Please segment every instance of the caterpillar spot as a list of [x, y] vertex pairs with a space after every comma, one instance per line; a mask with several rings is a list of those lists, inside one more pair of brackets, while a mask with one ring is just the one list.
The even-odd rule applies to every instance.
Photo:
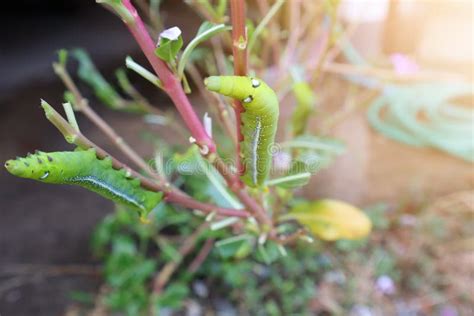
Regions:
[[[272, 158], [267, 149], [270, 144], [274, 143], [279, 113], [279, 109], [278, 98], [275, 93], [266, 83], [259, 79], [241, 76], [215, 76], [207, 78], [206, 83], [207, 89], [241, 101], [243, 109], [241, 116], [241, 135], [239, 139], [241, 144], [242, 168], [244, 172], [241, 179], [248, 185], [252, 187], [262, 187], [270, 171]], [[258, 88], [258, 94], [255, 93], [255, 88]]]
[[252, 79], [251, 82], [253, 88], [256, 88], [260, 86], [260, 81], [256, 79]]
[[49, 175], [49, 171], [47, 171], [39, 178], [42, 180], [46, 179]]
[[249, 103], [253, 101], [253, 97], [250, 95], [244, 99], [243, 102], [244, 103]]

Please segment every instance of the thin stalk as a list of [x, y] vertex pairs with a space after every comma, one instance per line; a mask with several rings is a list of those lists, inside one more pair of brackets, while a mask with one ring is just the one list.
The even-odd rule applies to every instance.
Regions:
[[[209, 157], [216, 157], [216, 147], [214, 142], [206, 132], [204, 127], [194, 111], [183, 89], [179, 80], [176, 76], [168, 67], [165, 62], [158, 58], [154, 53], [155, 46], [143, 23], [136, 10], [129, 0], [122, 0], [121, 4], [127, 9], [129, 14], [133, 17], [133, 21], [126, 19], [123, 20], [136, 40], [140, 47], [163, 84], [164, 89], [173, 101], [200, 149], [202, 154], [209, 159]], [[240, 46], [235, 46], [239, 41], [234, 42], [234, 49], [238, 48], [237, 57], [239, 68], [234, 68], [244, 75], [247, 69], [246, 58], [247, 53], [246, 48], [245, 19], [243, 0], [232, 0], [231, 5], [237, 6], [238, 9], [234, 11], [233, 15], [237, 15], [233, 23], [233, 35], [235, 28], [239, 30], [235, 33], [242, 41]], [[232, 180], [228, 184], [234, 192], [248, 209], [249, 212], [260, 214], [262, 219], [266, 218], [268, 219], [261, 222], [267, 226], [270, 221], [264, 211], [245, 191], [236, 187], [235, 183], [241, 183], [239, 177], [232, 177]], [[240, 136], [240, 112], [238, 112], [238, 131]], [[227, 177], [223, 174], [224, 178], [229, 181]]]
[[190, 209], [197, 209], [207, 213], [215, 212], [220, 215], [225, 216], [232, 216], [245, 218], [250, 216], [246, 211], [228, 208], [224, 208], [209, 204], [200, 202], [173, 188], [153, 181], [145, 177], [111, 155], [103, 149], [91, 141], [73, 127], [56, 111], [46, 102], [42, 100], [41, 104], [45, 112], [47, 118], [63, 135], [68, 142], [77, 146], [83, 149], [95, 149], [97, 157], [103, 159], [109, 156], [112, 161], [113, 168], [117, 170], [122, 169], [126, 170], [133, 177], [139, 179], [142, 187], [149, 190], [159, 192], [164, 192], [166, 200], [172, 203], [177, 204]]
[[[280, 47], [279, 36], [280, 32], [279, 27], [275, 21], [271, 20], [269, 24], [269, 28], [270, 32], [267, 40], [263, 42], [262, 54], [260, 55], [264, 57], [265, 64], [269, 67], [273, 64], [279, 64], [280, 58], [280, 51], [283, 49]], [[266, 13], [270, 10], [270, 6], [267, 0], [257, 0], [257, 4], [262, 18], [266, 16]], [[272, 54], [273, 59], [273, 63], [267, 58], [266, 59], [267, 53], [270, 49]]]
[[104, 120], [89, 106], [87, 100], [82, 95], [66, 69], [63, 65], [57, 64], [53, 65], [55, 71], [67, 88], [74, 96], [76, 108], [87, 116], [87, 118], [93, 122], [106, 136], [114, 142], [114, 143], [133, 163], [146, 172], [165, 186], [169, 186], [168, 181], [163, 177], [155, 172], [128, 143], [124, 141], [122, 137]]
[[182, 87], [179, 79], [170, 69], [165, 62], [155, 55], [155, 45], [137, 12], [129, 0], [122, 0], [123, 5], [133, 17], [133, 22], [125, 20], [124, 21], [154, 70], [163, 84], [164, 90], [172, 100], [181, 116], [196, 142], [204, 152], [216, 152], [215, 143], [206, 132], [200, 120], [196, 114], [191, 104]]
[[189, 254], [194, 248], [201, 234], [208, 228], [209, 224], [208, 222], [204, 222], [190, 235], [182, 242], [182, 245], [179, 250], [180, 257], [176, 260], [168, 262], [160, 271], [154, 279], [153, 284], [153, 290], [155, 294], [159, 295], [162, 291], [169, 280], [173, 274], [182, 262], [185, 256]]
[[214, 239], [210, 238], [211, 239], [207, 239], [205, 243], [200, 250], [189, 266], [187, 270], [190, 273], [195, 273], [203, 263], [206, 259], [211, 251], [214, 245]]
[[250, 213], [256, 217], [265, 226], [265, 229], [269, 229], [273, 226], [271, 220], [263, 207], [252, 198], [248, 194], [245, 189], [241, 187], [239, 178], [228, 167], [219, 157], [215, 156], [216, 157], [209, 157], [209, 160], [214, 166], [221, 174], [226, 180], [229, 185], [231, 190], [236, 194], [239, 199]]
[[227, 134], [231, 139], [237, 147], [237, 139], [234, 130], [233, 124], [230, 119], [229, 112], [226, 106], [218, 96], [214, 94], [210, 94], [205, 88], [203, 84], [203, 79], [201, 75], [196, 67], [193, 63], [187, 63], [186, 70], [197, 87], [201, 95], [209, 106], [213, 106], [218, 115], [220, 122], [224, 128]]
[[294, 61], [295, 52], [301, 31], [300, 32], [301, 14], [301, 0], [294, 0], [289, 3], [290, 14], [289, 15], [289, 32], [287, 45], [284, 53], [279, 64], [280, 73], [287, 71], [291, 62]]
[[273, 17], [278, 11], [285, 2], [285, 0], [278, 0], [271, 8], [270, 10], [262, 20], [256, 28], [249, 41], [248, 49], [250, 53], [251, 52], [255, 44], [256, 40], [258, 37], [262, 32]]
[[[231, 8], [232, 38], [232, 48], [234, 60], [234, 75], [241, 76], [247, 76], [247, 61], [248, 57], [247, 42], [247, 36], [245, 24], [245, 4], [244, 0], [230, 0]], [[242, 122], [241, 117], [241, 113], [245, 110], [240, 102], [235, 100], [233, 101], [235, 114], [236, 124], [237, 145], [236, 146], [236, 167], [239, 175], [243, 174], [244, 170], [240, 153], [240, 144], [243, 140], [243, 136], [241, 132], [241, 126]]]

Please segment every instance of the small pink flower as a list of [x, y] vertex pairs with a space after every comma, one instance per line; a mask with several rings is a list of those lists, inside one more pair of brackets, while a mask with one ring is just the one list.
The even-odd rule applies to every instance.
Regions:
[[409, 75], [417, 73], [420, 69], [419, 65], [411, 58], [408, 56], [404, 54], [399, 53], [395, 53], [391, 55], [390, 54], [390, 59], [396, 73], [400, 75]]

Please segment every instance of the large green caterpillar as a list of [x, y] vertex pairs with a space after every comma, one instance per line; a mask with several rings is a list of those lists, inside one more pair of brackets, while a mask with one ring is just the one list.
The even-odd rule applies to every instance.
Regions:
[[271, 169], [272, 157], [272, 153], [278, 121], [279, 111], [279, 106], [278, 99], [274, 91], [265, 83], [259, 79], [241, 76], [211, 76], [205, 80], [205, 84], [208, 90], [216, 92], [223, 95], [228, 96], [241, 101], [244, 111], [241, 116], [241, 130], [243, 138], [241, 145], [241, 153], [245, 168], [242, 179], [246, 184], [252, 187], [261, 187], [265, 182]]
[[34, 179], [46, 183], [79, 185], [115, 202], [125, 205], [133, 209], [138, 211], [142, 219], [145, 219], [147, 214], [161, 201], [162, 193], [158, 192], [149, 191], [141, 187], [139, 179], [130, 179], [124, 169], [116, 170], [112, 168], [112, 162], [110, 158], [98, 159], [94, 149], [82, 150], [46, 153], [37, 151], [35, 154], [30, 154], [26, 157], [6, 161], [5, 166], [10, 173], [18, 177]]

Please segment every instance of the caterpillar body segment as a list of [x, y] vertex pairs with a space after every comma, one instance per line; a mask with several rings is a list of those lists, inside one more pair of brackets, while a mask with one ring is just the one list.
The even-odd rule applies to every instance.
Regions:
[[134, 179], [128, 178], [125, 170], [117, 170], [112, 168], [112, 162], [110, 158], [98, 159], [95, 150], [90, 149], [88, 150], [82, 150], [48, 153], [39, 151], [34, 154], [29, 154], [27, 157], [6, 161], [5, 166], [10, 173], [19, 177], [32, 179], [46, 183], [78, 185], [94, 192], [117, 203], [125, 205], [139, 212], [142, 219], [162, 200], [162, 193], [150, 191], [141, 187], [139, 179]]
[[213, 91], [218, 93], [241, 101], [244, 111], [241, 115], [241, 131], [243, 138], [241, 145], [241, 153], [245, 170], [243, 174], [242, 179], [246, 184], [252, 187], [262, 187], [269, 174], [271, 168], [273, 147], [278, 123], [279, 111], [279, 106], [278, 99], [275, 93], [266, 83], [259, 79], [242, 76], [211, 76], [205, 80], [205, 84], [208, 90]]

